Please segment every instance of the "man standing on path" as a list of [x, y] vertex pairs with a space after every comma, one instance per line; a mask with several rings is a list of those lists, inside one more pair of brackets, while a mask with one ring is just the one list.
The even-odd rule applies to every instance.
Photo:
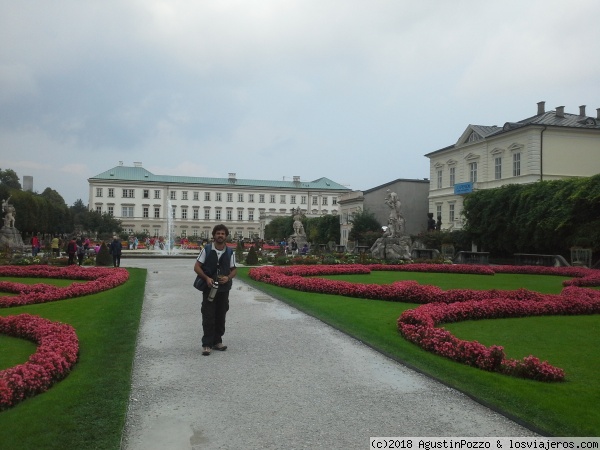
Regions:
[[109, 248], [109, 252], [112, 256], [113, 260], [113, 266], [116, 267], [120, 267], [120, 262], [122, 251], [122, 243], [117, 235], [113, 236], [113, 240], [110, 244]]
[[[225, 317], [229, 307], [229, 294], [232, 284], [232, 279], [236, 276], [235, 256], [234, 252], [226, 246], [226, 239], [229, 234], [227, 227], [223, 223], [214, 227], [212, 232], [213, 243], [207, 245], [201, 250], [194, 267], [194, 271], [205, 281], [206, 286], [203, 290], [203, 299], [201, 308], [203, 332], [202, 343], [203, 348], [202, 355], [210, 355], [211, 349], [224, 351], [228, 348], [222, 342], [222, 337], [225, 332]], [[214, 282], [217, 281], [218, 289], [214, 299], [209, 299], [209, 294]]]

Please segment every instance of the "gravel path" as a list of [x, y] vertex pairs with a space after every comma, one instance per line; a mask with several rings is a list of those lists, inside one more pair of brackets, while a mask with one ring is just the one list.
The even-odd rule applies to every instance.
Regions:
[[176, 449], [317, 449], [324, 448], [367, 449], [370, 436], [534, 436], [532, 432], [479, 404], [462, 394], [409, 369], [315, 319], [300, 312], [236, 279], [231, 294], [224, 344], [230, 346], [226, 352], [214, 352], [208, 357], [201, 355], [201, 335], [200, 294], [192, 287], [194, 259], [122, 259], [123, 267], [143, 267], [149, 270], [135, 361], [130, 402], [122, 447], [129, 450]]

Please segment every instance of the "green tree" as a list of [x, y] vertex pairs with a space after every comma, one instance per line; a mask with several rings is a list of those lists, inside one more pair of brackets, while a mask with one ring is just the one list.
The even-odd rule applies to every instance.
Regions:
[[286, 240], [293, 232], [293, 218], [290, 216], [285, 216], [281, 217], [277, 217], [271, 220], [271, 222], [265, 226], [265, 240], [270, 240], [272, 239], [278, 242], [285, 238]]
[[0, 185], [4, 186], [9, 189], [21, 190], [22, 188], [19, 177], [15, 171], [11, 169], [6, 169], [4, 170], [0, 169]]
[[319, 217], [308, 219], [305, 228], [309, 240], [315, 244], [326, 244], [332, 241], [338, 243], [340, 239], [340, 233], [339, 216], [335, 215], [325, 215]]
[[354, 213], [352, 217], [349, 221], [352, 225], [348, 238], [349, 241], [358, 241], [359, 243], [369, 245], [367, 241], [371, 241], [373, 237], [373, 232], [379, 235], [381, 234], [382, 226], [375, 217], [374, 213], [367, 210], [361, 210]]

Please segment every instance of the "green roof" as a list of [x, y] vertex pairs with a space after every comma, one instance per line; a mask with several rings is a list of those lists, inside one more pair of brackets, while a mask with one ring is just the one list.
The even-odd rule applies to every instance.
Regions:
[[350, 190], [350, 189], [327, 178], [323, 177], [313, 181], [283, 181], [239, 179], [200, 177], [161, 175], [156, 175], [141, 167], [117, 166], [88, 179], [89, 183], [96, 180], [114, 180], [136, 182], [150, 182], [162, 184], [187, 184], [221, 186], [244, 186], [262, 188], [317, 189], [320, 190]]

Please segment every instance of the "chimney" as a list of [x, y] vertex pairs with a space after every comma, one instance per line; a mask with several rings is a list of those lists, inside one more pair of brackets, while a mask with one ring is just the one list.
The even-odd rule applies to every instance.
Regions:
[[134, 162], [134, 167], [142, 167], [142, 162]]
[[556, 111], [555, 113], [556, 117], [563, 118], [564, 118], [564, 106], [558, 106], [557, 108], [556, 106]]
[[293, 182], [296, 183], [300, 182], [300, 176], [293, 176]]
[[586, 116], [585, 108], [586, 110], [586, 105], [581, 105], [580, 107], [579, 105], [580, 111], [579, 115], [582, 116]]
[[597, 110], [597, 119], [600, 120], [600, 108], [595, 109]]
[[235, 183], [236, 181], [236, 173], [229, 173], [228, 176], [229, 180], [228, 181], [232, 183]]
[[545, 113], [545, 101], [541, 101], [537, 103], [538, 106], [538, 110], [537, 115], [540, 115]]

